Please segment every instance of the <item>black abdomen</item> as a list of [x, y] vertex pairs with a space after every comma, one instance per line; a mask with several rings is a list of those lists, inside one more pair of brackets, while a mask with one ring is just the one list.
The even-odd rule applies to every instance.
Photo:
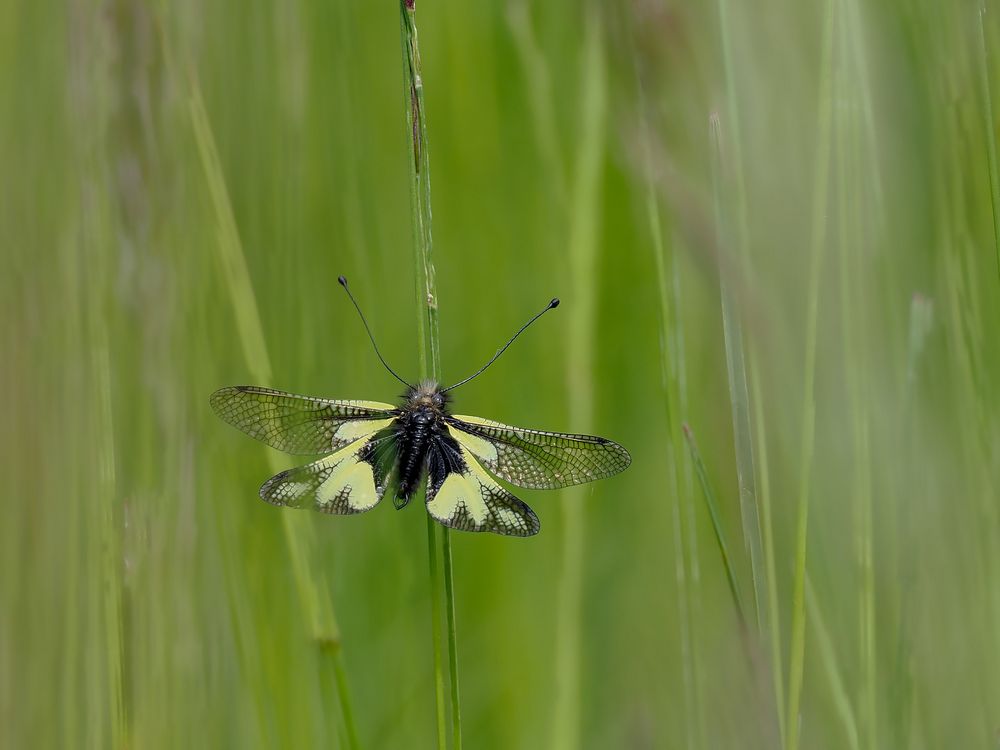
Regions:
[[403, 501], [396, 503], [398, 508], [404, 506], [415, 492], [422, 475], [429, 445], [437, 428], [435, 415], [429, 410], [418, 409], [406, 414], [399, 420], [398, 435], [398, 468], [399, 486], [398, 497]]

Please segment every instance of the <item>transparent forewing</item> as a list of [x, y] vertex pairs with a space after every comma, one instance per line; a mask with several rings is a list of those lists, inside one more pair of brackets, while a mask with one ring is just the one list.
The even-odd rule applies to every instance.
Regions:
[[301, 396], [255, 386], [236, 386], [219, 389], [210, 398], [211, 406], [222, 419], [251, 436], [281, 451], [292, 454], [310, 455], [330, 453], [386, 427], [394, 419], [395, 410], [391, 404], [368, 401], [338, 401]]
[[427, 499], [426, 506], [431, 516], [446, 526], [464, 531], [489, 532], [507, 536], [530, 536], [538, 533], [540, 526], [538, 518], [529, 506], [502, 487], [484, 470], [464, 446], [459, 444], [460, 457], [442, 455], [443, 445], [429, 455]]
[[382, 498], [390, 481], [395, 455], [395, 436], [391, 433], [382, 433], [366, 439], [357, 441], [332, 454], [307, 465], [290, 469], [271, 478], [260, 489], [260, 497], [271, 504], [343, 515], [357, 514], [372, 509]]
[[601, 437], [540, 431], [514, 427], [470, 416], [456, 416], [449, 419], [453, 436], [487, 468], [497, 476], [518, 486], [533, 489], [554, 489], [605, 478], [620, 472], [629, 466], [632, 457], [621, 445]]

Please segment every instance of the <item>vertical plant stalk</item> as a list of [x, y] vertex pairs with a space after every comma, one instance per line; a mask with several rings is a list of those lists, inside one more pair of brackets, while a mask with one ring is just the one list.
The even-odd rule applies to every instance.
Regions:
[[[666, 415], [672, 461], [670, 475], [675, 500], [672, 505], [675, 579], [677, 584], [678, 623], [684, 693], [686, 747], [705, 748], [701, 687], [704, 670], [697, 635], [697, 553], [694, 505], [689, 478], [689, 464], [685, 460], [676, 425], [681, 424], [685, 410], [683, 344], [679, 331], [679, 319], [669, 301], [669, 284], [658, 214], [650, 214], [656, 218], [651, 226], [654, 230], [654, 248], [657, 253], [657, 270], [661, 280], [660, 287], [663, 332], [662, 355], [666, 394]], [[672, 271], [676, 275], [676, 260], [671, 258]]]
[[[229, 292], [241, 344], [253, 381], [271, 383], [272, 373], [268, 352], [252, 286], [209, 120], [197, 82], [191, 76], [189, 106], [195, 138], [218, 224], [218, 257]], [[342, 658], [341, 636], [327, 582], [321, 566], [313, 564], [315, 535], [310, 519], [291, 513], [281, 513], [281, 517], [297, 589], [318, 654], [327, 658], [318, 662], [320, 670], [327, 667], [333, 670], [349, 747], [358, 748], [356, 726]], [[272, 470], [276, 473], [283, 468], [272, 454], [268, 454]], [[238, 633], [241, 624], [237, 621], [235, 625]]]
[[[756, 484], [757, 471], [767, 472], [762, 455], [756, 463], [750, 424], [750, 405], [748, 381], [755, 384], [758, 379], [756, 344], [752, 338], [744, 348], [739, 311], [733, 309], [733, 301], [724, 270], [720, 266], [720, 291], [736, 455], [741, 516], [745, 546], [750, 554], [756, 623], [761, 642], [770, 658], [778, 739], [774, 741], [783, 745], [786, 735], [780, 643], [780, 623], [778, 619], [776, 578], [773, 574], [773, 530], [770, 526], [770, 513], [757, 505], [770, 501], [758, 496]], [[734, 241], [737, 252], [737, 268], [744, 287], [751, 287], [749, 205], [742, 145], [742, 123], [731, 33], [733, 11], [728, 0], [717, 0], [720, 43], [725, 81], [726, 113], [729, 124], [729, 153], [727, 181], [722, 183], [722, 137], [717, 114], [714, 123], [715, 208], [717, 231], [720, 241]], [[722, 185], [731, 183], [735, 207], [735, 227], [726, 226], [731, 221], [721, 210]], [[758, 433], [763, 433], [764, 414], [758, 403], [755, 415]], [[749, 359], [749, 378], [747, 372], [745, 356]], [[769, 641], [763, 641], [764, 632], [770, 635]]]
[[827, 678], [835, 709], [843, 722], [848, 748], [852, 750], [860, 750], [859, 733], [850, 695], [840, 671], [841, 662], [837, 656], [832, 639], [820, 606], [820, 599], [816, 594], [810, 577], [807, 572], [805, 586], [807, 602], [811, 622], [815, 631], [819, 656]]
[[[96, 388], [97, 402], [95, 446], [98, 462], [96, 477], [102, 501], [98, 509], [102, 549], [102, 576], [104, 583], [103, 620], [105, 635], [105, 652], [111, 725], [110, 746], [114, 748], [125, 748], [127, 732], [124, 689], [125, 659], [121, 530], [124, 526], [115, 509], [116, 495], [115, 454], [112, 403], [112, 383], [107, 318], [98, 302], [91, 301], [88, 319], [92, 374]], [[94, 262], [95, 253], [90, 256], [89, 268], [94, 275], [101, 272], [100, 264]], [[101, 282], [91, 278], [88, 291], [95, 293], [100, 287]]]
[[737, 238], [741, 251], [741, 261], [746, 261], [746, 249], [749, 235], [748, 222], [748, 204], [745, 186], [745, 180], [741, 138], [741, 118], [736, 86], [736, 77], [733, 65], [733, 47], [730, 34], [730, 23], [732, 12], [729, 7], [729, 0], [717, 0], [717, 9], [719, 21], [720, 41], [725, 79], [728, 116], [731, 122], [732, 136], [731, 141], [733, 157], [732, 166], [737, 198]]
[[739, 590], [731, 557], [720, 518], [715, 494], [711, 486], [706, 468], [700, 454], [694, 434], [689, 425], [683, 424], [683, 431], [703, 494], [726, 575], [732, 599], [741, 627], [745, 628], [747, 621], [744, 605]]
[[837, 177], [837, 212], [839, 217], [840, 301], [842, 324], [844, 374], [852, 425], [852, 489], [856, 546], [855, 551], [858, 576], [858, 636], [861, 683], [857, 698], [861, 729], [867, 747], [877, 748], [874, 584], [870, 430], [868, 408], [866, 371], [868, 367], [865, 327], [858, 322], [868, 320], [864, 276], [858, 252], [863, 242], [862, 216], [859, 203], [867, 185], [875, 183], [866, 175], [862, 178], [861, 145], [859, 141], [861, 118], [856, 115], [859, 86], [851, 68], [855, 63], [851, 38], [861, 36], [847, 7], [842, 4], [838, 52], [836, 95], [839, 102], [836, 139], [838, 156]]
[[[675, 573], [677, 588], [678, 623], [684, 692], [684, 728], [687, 748], [705, 747], [700, 695], [700, 682], [703, 669], [694, 634], [693, 620], [695, 608], [694, 591], [685, 552], [686, 547], [696, 557], [695, 535], [685, 543], [685, 531], [693, 526], [685, 521], [694, 518], [693, 500], [690, 485], [682, 476], [688, 468], [682, 448], [679, 429], [685, 418], [686, 406], [684, 350], [680, 311], [680, 288], [675, 254], [667, 251], [654, 186], [652, 149], [645, 95], [637, 58], [633, 55], [641, 115], [646, 187], [646, 209], [658, 281], [661, 333], [661, 373], [663, 378], [670, 463], [669, 478], [673, 491], [672, 511]], [[671, 280], [674, 293], [671, 302]]]
[[[786, 739], [786, 728], [784, 682], [781, 654], [781, 633], [777, 591], [776, 561], [774, 552], [773, 525], [771, 507], [770, 475], [768, 466], [766, 433], [763, 402], [760, 386], [760, 378], [754, 377], [752, 381], [755, 429], [760, 482], [759, 489], [761, 520], [764, 537], [763, 542], [768, 585], [770, 650], [773, 688], [781, 743]], [[755, 350], [751, 348], [750, 356], [752, 372], [756, 375], [760, 373], [755, 357]]]
[[110, 178], [106, 152], [111, 142], [109, 80], [112, 74], [111, 59], [105, 50], [110, 40], [104, 37], [100, 14], [94, 10], [79, 17], [94, 43], [81, 46], [72, 62], [85, 68], [88, 79], [97, 83], [86, 100], [74, 96], [71, 116], [87, 120], [92, 126], [77, 134], [73, 159], [79, 186], [79, 213], [73, 220], [79, 257], [69, 261], [79, 279], [71, 310], [76, 320], [80, 350], [71, 360], [80, 364], [79, 380], [69, 379], [88, 396], [79, 408], [82, 423], [91, 435], [87, 443], [72, 449], [85, 464], [80, 470], [75, 494], [82, 505], [74, 504], [74, 514], [84, 511], [78, 522], [68, 526], [72, 540], [67, 546], [78, 549], [82, 540], [83, 555], [67, 558], [75, 563], [73, 593], [80, 597], [71, 605], [82, 613], [83, 635], [62, 657], [84, 673], [82, 682], [69, 684], [78, 691], [72, 703], [83, 708], [83, 730], [70, 740], [74, 744], [102, 744], [115, 749], [126, 747], [128, 734], [125, 683], [127, 670], [124, 630], [125, 592], [123, 577], [123, 523], [120, 500], [117, 496], [115, 432], [112, 405], [112, 352], [108, 302], [111, 298], [112, 252], [119, 229], [109, 192]]
[[[736, 459], [740, 510], [743, 529], [744, 544], [750, 555], [756, 622], [759, 633], [767, 629], [768, 608], [761, 527], [757, 509], [756, 474], [750, 422], [749, 392], [743, 346], [742, 323], [733, 301], [725, 266], [720, 268], [720, 295]], [[730, 242], [723, 196], [724, 186], [721, 125], [717, 113], [709, 117], [712, 143], [712, 176], [717, 243], [723, 248]]]
[[792, 628], [789, 659], [788, 706], [786, 713], [787, 731], [786, 750], [798, 750], [800, 722], [799, 714], [804, 666], [806, 612], [805, 599], [809, 501], [812, 479], [812, 469], [815, 434], [815, 380], [820, 278], [826, 246], [826, 221], [831, 141], [832, 101], [831, 83], [834, 19], [834, 0], [828, 0], [823, 25], [823, 42], [820, 72], [821, 80], [819, 95], [818, 134], [814, 184], [811, 248], [811, 259], [807, 297], [806, 339], [804, 363], [803, 407], [800, 440], [802, 448], [798, 494], [798, 518], [797, 522], [792, 605]]
[[984, 17], [987, 9], [984, 4], [978, 12], [979, 42], [978, 57], [985, 132], [990, 186], [990, 193], [998, 274], [1000, 278], [1000, 169], [997, 162], [997, 149], [995, 131], [995, 121], [989, 72], [989, 60]]
[[[439, 325], [433, 250], [430, 170], [421, 64], [415, 18], [415, 0], [400, 0], [400, 21], [404, 79], [404, 106], [410, 139], [410, 188], [419, 339], [419, 361], [421, 377], [440, 380]], [[441, 617], [436, 602], [443, 573], [450, 687], [452, 743], [453, 750], [460, 750], [462, 743], [454, 583], [450, 534], [446, 527], [439, 527], [428, 514], [427, 519], [429, 572], [432, 595], [432, 632], [435, 667], [435, 691], [437, 707], [438, 745], [442, 749], [447, 746], [443, 676], [441, 669]], [[438, 532], [441, 536], [442, 568], [439, 575], [435, 538]]]
[[[570, 201], [568, 255], [572, 297], [576, 311], [569, 319], [567, 368], [569, 401], [573, 405], [575, 422], [585, 431], [592, 421], [594, 320], [596, 316], [595, 286], [601, 167], [606, 115], [606, 89], [603, 42], [597, 10], [589, 6], [585, 13], [579, 123], [580, 131]], [[551, 746], [555, 750], [573, 750], [580, 746], [580, 664], [581, 638], [580, 613], [583, 581], [585, 522], [582, 503], [585, 490], [578, 488], [563, 494], [564, 549], [556, 621], [556, 632], [554, 718]]]
[[545, 160], [549, 178], [560, 209], [565, 210], [568, 201], [566, 172], [559, 146], [561, 140], [554, 105], [552, 74], [543, 51], [536, 38], [532, 26], [528, 0], [510, 0], [507, 4], [507, 20], [524, 74], [524, 83], [527, 89], [534, 119], [534, 132], [541, 157]]

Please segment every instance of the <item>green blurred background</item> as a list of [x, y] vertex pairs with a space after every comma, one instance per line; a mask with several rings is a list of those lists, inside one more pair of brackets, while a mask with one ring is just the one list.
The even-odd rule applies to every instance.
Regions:
[[[432, 168], [435, 249], [445, 381], [467, 376], [554, 294], [563, 300], [485, 375], [456, 393], [456, 410], [523, 426], [603, 434], [628, 446], [634, 463], [624, 474], [574, 491], [518, 493], [539, 513], [543, 532], [529, 541], [453, 533], [463, 728], [467, 748], [996, 747], [1000, 725], [1000, 343], [1000, 290], [989, 159], [996, 135], [998, 11], [967, 2], [900, 0], [734, 3], [421, 0], [418, 12]], [[291, 461], [240, 435], [211, 414], [207, 396], [219, 386], [252, 382], [310, 395], [393, 401], [400, 387], [379, 365], [336, 278], [346, 273], [389, 361], [408, 378], [417, 376], [416, 314], [398, 4], [339, 0], [22, 2], [0, 1], [0, 313], [3, 485], [0, 530], [0, 745], [7, 747], [350, 747], [341, 698], [349, 695], [361, 748], [435, 747], [436, 737], [427, 540], [421, 503], [345, 519], [281, 511], [256, 499], [258, 484]], [[681, 424], [696, 436], [747, 623], [741, 626], [705, 497]], [[762, 532], [741, 519], [740, 469], [745, 508], [761, 509]]]

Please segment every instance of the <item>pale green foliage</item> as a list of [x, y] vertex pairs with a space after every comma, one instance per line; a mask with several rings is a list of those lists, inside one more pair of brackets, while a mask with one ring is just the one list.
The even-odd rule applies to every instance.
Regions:
[[[520, 426], [601, 434], [623, 443], [634, 459], [626, 473], [570, 492], [519, 492], [541, 518], [541, 534], [529, 540], [450, 534], [466, 747], [781, 747], [990, 747], [1000, 723], [1000, 294], [994, 228], [999, 17], [968, 4], [921, 0], [735, 3], [417, 0], [431, 152], [439, 352], [445, 381], [465, 377], [550, 297], [563, 299], [484, 375], [455, 392], [456, 410]], [[207, 397], [219, 386], [252, 383], [336, 398], [393, 401], [400, 385], [380, 368], [336, 276], [346, 274], [390, 363], [407, 378], [419, 372], [397, 4], [307, 0], [273, 3], [115, 0], [64, 4], [0, 3], [0, 379], [4, 483], [0, 512], [0, 747], [348, 747], [356, 730], [359, 747], [434, 747], [437, 737], [425, 512], [419, 503], [343, 518], [282, 511], [257, 499], [260, 482], [293, 462], [243, 438], [211, 413]], [[721, 122], [722, 207], [729, 231], [717, 237], [708, 118]], [[745, 373], [728, 377], [719, 270], [729, 321], [738, 323]], [[680, 429], [692, 426], [718, 516], [713, 524]], [[745, 540], [737, 468], [756, 495], [760, 539]], [[736, 384], [740, 450], [736, 449], [730, 385]], [[733, 589], [747, 608], [746, 628], [735, 613]]]

